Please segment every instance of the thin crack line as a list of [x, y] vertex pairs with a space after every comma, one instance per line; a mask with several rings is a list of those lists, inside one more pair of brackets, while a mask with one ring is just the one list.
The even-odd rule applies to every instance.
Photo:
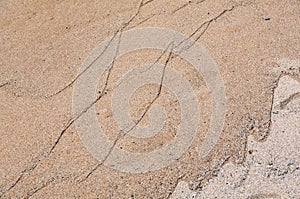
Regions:
[[140, 10], [143, 6], [143, 0], [141, 0], [139, 4], [138, 8], [136, 12], [123, 26], [121, 30], [122, 30], [128, 26], [137, 16], [140, 12]]
[[[161, 53], [158, 57], [154, 62], [155, 63], [152, 63], [149, 67], [144, 70], [139, 73], [142, 73], [147, 72], [149, 70], [158, 63], [158, 62], [163, 56], [167, 51], [168, 47], [169, 49], [170, 43], [165, 50], [164, 49], [163, 53]], [[129, 78], [131, 77], [126, 77], [126, 78], [122, 80], [115, 86], [114, 86], [113, 90], [119, 87], [123, 82]], [[134, 69], [133, 70], [134, 72]]]
[[2, 194], [2, 196], [6, 194], [7, 193], [12, 189], [22, 180], [24, 175], [28, 173], [29, 173], [36, 168], [38, 163], [36, 163], [28, 169], [23, 170], [15, 182]]
[[114, 39], [118, 32], [119, 31], [116, 31], [108, 43], [100, 54], [81, 72], [70, 82], [63, 88], [55, 93], [48, 96], [46, 97], [49, 98], [50, 98], [61, 93], [74, 84], [78, 79], [80, 77], [100, 58], [106, 51], [110, 45], [111, 43]]
[[33, 191], [32, 193], [28, 193], [26, 197], [23, 198], [28, 199], [30, 198], [37, 193], [48, 186], [53, 182], [54, 182], [55, 179], [53, 178], [49, 180], [41, 186]]
[[142, 2], [142, 6], [144, 6], [154, 1], [155, 0], [149, 0], [145, 2]]
[[[184, 4], [178, 8], [175, 9], [171, 11], [167, 11], [167, 13], [162, 11], [158, 13], [150, 14], [152, 15], [148, 17], [130, 27], [131, 28], [133, 28], [140, 25], [156, 16], [170, 14], [174, 14], [178, 11], [192, 4], [194, 2], [188, 2]], [[199, 4], [207, 0], [202, 0], [194, 3], [195, 4]], [[149, 3], [153, 1], [154, 0], [150, 0]], [[148, 2], [143, 5], [143, 6], [147, 4]]]
[[[104, 92], [102, 92], [92, 103], [79, 114], [69, 122], [69, 123], [61, 132], [59, 136], [52, 147], [51, 147], [50, 151], [46, 154], [45, 158], [49, 157], [52, 153], [55, 148], [61, 139], [64, 134], [74, 122], [78, 119], [85, 113], [96, 103], [104, 96]], [[22, 171], [21, 175], [18, 178], [7, 190], [3, 195], [8, 192], [13, 188], [20, 182], [26, 172], [30, 173], [31, 172], [36, 168], [38, 164], [41, 159], [38, 159], [40, 160], [36, 162], [34, 166], [27, 170]], [[108, 75], [106, 79], [108, 82], [109, 75], [110, 77], [110, 72], [113, 67], [114, 60], [109, 70], [109, 71]], [[107, 86], [107, 82], [106, 83], [103, 90], [105, 90]], [[121, 33], [120, 32], [119, 42], [120, 44], [121, 34]], [[117, 48], [115, 57], [118, 53], [118, 48]], [[29, 172], [27, 171], [31, 171]]]
[[5, 82], [1, 84], [0, 83], [0, 88], [5, 86], [9, 84], [9, 82]]
[[[88, 107], [79, 115], [70, 121], [69, 123], [63, 130], [54, 144], [51, 148], [49, 153], [45, 158], [49, 157], [50, 153], [51, 154], [63, 135], [67, 130], [75, 121], [81, 117], [81, 115], [88, 111], [94, 104], [100, 100], [103, 95], [103, 91], [100, 96]], [[190, 38], [196, 34], [203, 26], [207, 24], [207, 26], [197, 39], [194, 43], [201, 37], [208, 28], [211, 22], [215, 21], [216, 20], [220, 17], [227, 12], [231, 11], [236, 7], [234, 6], [231, 7], [233, 8], [227, 9], [222, 12], [217, 16], [208, 21], [205, 22], [191, 34], [189, 38]], [[115, 33], [108, 45], [106, 46], [104, 51], [107, 49], [111, 42], [119, 32], [122, 33], [122, 30], [126, 28], [134, 19], [138, 14], [140, 11], [141, 7], [153, 1], [154, 0], [151, 0], [143, 4], [143, 1], [140, 3], [137, 11], [129, 20], [129, 21], [124, 24], [123, 27], [119, 28]], [[83, 74], [81, 73], [63, 89], [54, 94], [50, 95], [51, 96], [61, 93], [64, 90], [71, 86], [71, 85], [80, 77], [78, 76]], [[6, 193], [12, 189], [14, 187], [22, 180], [24, 173], [22, 173], [12, 186], [4, 193]], [[32, 168], [34, 168], [32, 169], [27, 169], [31, 171], [27, 173], [31, 173], [37, 166], [40, 159], [39, 160]], [[171, 56], [168, 58], [168, 62], [173, 58], [177, 56]], [[176, 49], [180, 44], [173, 48]], [[97, 167], [95, 170], [99, 167], [97, 165]], [[89, 69], [85, 69], [85, 71], [87, 70]], [[101, 56], [100, 54], [99, 59]], [[107, 86], [107, 81], [106, 84]]]
[[[125, 132], [121, 130], [117, 138], [117, 139], [114, 140], [113, 144], [108, 153], [103, 160], [94, 167], [80, 182], [84, 182], [86, 180], [106, 161], [112, 152], [116, 145], [118, 141], [136, 127], [146, 114], [151, 107], [153, 103], [157, 100], [160, 95], [163, 84], [164, 74], [165, 76], [165, 70], [168, 63], [172, 58], [176, 57], [177, 56], [172, 56], [172, 54], [174, 47], [174, 43], [172, 43], [172, 48], [167, 60], [166, 61], [164, 67], [160, 85], [157, 95], [155, 97], [150, 103], [140, 118], [137, 122], [129, 131]], [[220, 14], [213, 18], [205, 22], [190, 35], [188, 39], [189, 39], [197, 33], [200, 29], [206, 25], [206, 27], [196, 39], [196, 40], [190, 47], [198, 40], [200, 39], [200, 38], [205, 32], [208, 28], [211, 23], [219, 18], [224, 14], [228, 12], [233, 10], [236, 6], [232, 6], [230, 9], [226, 9], [221, 12]], [[182, 44], [182, 43], [187, 40], [184, 40], [178, 44], [175, 48], [176, 48]], [[222, 164], [222, 165], [226, 163], [229, 159], [229, 157], [225, 159], [225, 160]]]
[[70, 82], [63, 88], [55, 93], [48, 96], [46, 97], [48, 98], [52, 97], [61, 93], [74, 84], [78, 79], [81, 76], [104, 54], [118, 33], [123, 31], [136, 17], [139, 13], [141, 8], [144, 4], [143, 5], [143, 0], [141, 0], [139, 4], [138, 8], [134, 15], [126, 22], [122, 25], [122, 27], [117, 30], [113, 35], [111, 39], [110, 39], [108, 43], [103, 50], [88, 66], [82, 71]]
[[180, 52], [182, 52], [184, 50], [188, 49], [194, 45], [203, 35], [206, 31], [212, 22], [215, 21], [228, 12], [232, 11], [236, 6], [234, 4], [231, 8], [223, 10], [223, 11], [216, 16], [208, 20], [203, 23], [197, 28], [189, 36], [189, 37], [180, 42], [175, 48], [179, 47], [180, 45], [189, 40], [195, 35], [205, 26], [206, 26], [199, 36], [198, 36], [195, 38], [190, 46], [187, 46], [187, 48], [183, 48]]
[[[194, 39], [192, 39], [193, 42], [190, 45], [186, 46], [183, 45], [183, 48], [179, 50], [177, 54], [179, 54], [186, 50], [187, 50], [193, 46], [205, 33], [208, 29], [210, 25], [213, 21], [215, 21], [228, 12], [232, 11], [232, 10], [238, 6], [239, 5], [233, 5], [232, 7], [224, 10], [216, 16], [208, 20], [203, 23], [190, 34], [188, 38], [184, 39], [180, 42], [174, 47], [175, 50], [181, 46], [184, 42], [191, 40], [192, 37], [198, 33], [203, 27], [205, 27], [199, 35]], [[179, 55], [175, 55], [170, 59], [172, 59], [178, 56]], [[150, 18], [154, 17], [155, 15], [152, 16], [146, 19], [147, 21]], [[201, 3], [205, 1], [205, 0], [197, 2], [197, 3]], [[152, 67], [151, 65], [150, 68]], [[147, 71], [149, 68], [146, 70]]]
[[[100, 166], [104, 164], [104, 163], [108, 158], [111, 154], [117, 143], [121, 138], [125, 136], [129, 133], [135, 128], [136, 128], [150, 109], [153, 104], [159, 97], [161, 93], [163, 85], [164, 78], [165, 76], [165, 72], [167, 65], [171, 59], [174, 45], [173, 42], [167, 47], [167, 49], [163, 52], [165, 53], [171, 44], [171, 49], [169, 53], [168, 57], [164, 65], [162, 74], [158, 91], [155, 97], [154, 97], [146, 108], [146, 109], [138, 120], [135, 125], [134, 125], [127, 131], [126, 132], [122, 130], [119, 133], [117, 137], [114, 141], [113, 144], [108, 153], [101, 162], [96, 165], [80, 182], [83, 182], [89, 178]], [[159, 57], [159, 58], [160, 59], [162, 56]]]
[[196, 2], [195, 3], [195, 4], [199, 4], [204, 2], [205, 1], [207, 0], [201, 0]]
[[176, 9], [171, 12], [173, 14], [180, 10], [184, 8], [190, 4], [190, 2], [188, 2], [184, 4], [183, 5]]
[[[228, 12], [232, 11], [236, 6], [233, 5], [231, 8], [223, 10], [223, 11], [216, 16], [208, 20], [203, 23], [195, 30], [190, 34], [188, 38], [184, 39], [177, 44], [174, 48], [174, 50], [175, 50], [181, 46], [184, 42], [191, 40], [192, 37], [197, 33], [204, 27], [205, 27], [202, 32], [201, 32], [199, 36], [196, 37], [196, 39], [192, 39], [193, 43], [187, 46], [183, 45], [183, 48], [178, 51], [177, 54], [179, 54], [186, 50], [187, 50], [193, 46], [204, 34], [207, 30], [212, 22], [217, 20], [218, 19], [223, 15]], [[154, 64], [152, 65], [143, 72], [145, 72], [152, 68], [154, 66]], [[169, 59], [172, 59], [177, 57], [180, 55], [174, 55]], [[200, 1], [199, 3], [203, 2], [204, 1]], [[116, 86], [119, 86], [120, 82], [119, 84]]]
[[[95, 104], [105, 95], [105, 92], [101, 92], [101, 93], [91, 104], [78, 114], [75, 118], [71, 119], [69, 123], [61, 132], [59, 136], [52, 147], [51, 148], [49, 152], [46, 156], [47, 157], [49, 157], [61, 139], [64, 134], [75, 121], [77, 120], [85, 113]], [[125, 26], [123, 27], [117, 31], [116, 36], [119, 31], [119, 34], [118, 43], [115, 55], [112, 63], [108, 69], [108, 75], [107, 75], [105, 84], [103, 88], [103, 91], [106, 90], [106, 89], [108, 85], [108, 81], [111, 74], [116, 57], [118, 56], [120, 43], [121, 41], [122, 31], [121, 33], [122, 28], [127, 27]], [[37, 165], [36, 163], [36, 165], [35, 168]]]
[[49, 153], [53, 153], [52, 152], [59, 142], [64, 133], [66, 132], [69, 127], [85, 113], [94, 105], [105, 95], [105, 91], [108, 85], [109, 78], [111, 74], [111, 72], [113, 68], [115, 60], [119, 52], [119, 48], [122, 34], [122, 32], [120, 32], [118, 40], [118, 44], [117, 46], [116, 53], [115, 53], [113, 61], [108, 69], [108, 74], [106, 77], [105, 85], [104, 86], [100, 95], [88, 106], [82, 111], [74, 118], [70, 121], [70, 122], [63, 130], [60, 134], [56, 141], [52, 147]]
[[23, 172], [17, 179], [6, 191], [6, 192], [3, 193], [3, 195], [9, 191], [16, 186], [23, 177]]
[[[64, 87], [55, 93], [45, 97], [49, 98], [52, 97], [61, 93], [74, 84], [78, 79], [84, 73], [101, 57], [106, 51], [117, 34], [119, 32], [126, 28], [137, 16], [140, 12], [140, 10], [141, 8], [154, 0], [150, 0], [146, 2], [143, 2], [143, 0], [141, 0], [139, 4], [138, 8], [136, 12], [128, 21], [123, 24], [123, 27], [119, 28], [113, 35], [113, 36], [100, 54], [95, 58], [91, 64], [90, 64], [82, 71], [70, 82]], [[158, 14], [153, 14], [153, 15], [143, 20], [133, 27], [134, 27], [143, 23], [147, 21], [157, 15]], [[184, 6], [174, 10], [170, 13], [174, 13], [180, 9], [192, 3], [187, 2], [189, 3], [184, 4]], [[198, 4], [203, 2], [206, 0], [203, 0], [201, 1], [195, 3]], [[204, 23], [203, 25], [205, 25]], [[197, 30], [196, 31], [197, 33]]]
[[[185, 41], [188, 39], [185, 39], [176, 46], [174, 48], [174, 43], [170, 43], [172, 44], [171, 51], [165, 64], [162, 77], [160, 86], [158, 92], [158, 93], [155, 97], [150, 103], [147, 107], [145, 112], [142, 115], [135, 125], [128, 131], [125, 133], [121, 130], [118, 137], [115, 140], [111, 148], [108, 153], [105, 157], [104, 160], [97, 164], [87, 175], [87, 176], [80, 181], [81, 182], [85, 181], [85, 180], [91, 176], [94, 171], [95, 171], [105, 162], [112, 152], [119, 139], [127, 134], [136, 127], [146, 114], [152, 105], [157, 99], [159, 96], [161, 92], [162, 86], [162, 82], [164, 77], [165, 69], [167, 65], [170, 60], [177, 56], [178, 55], [172, 56], [172, 54], [173, 50], [179, 46]], [[234, 7], [233, 5], [230, 9], [226, 9], [221, 12], [220, 14], [213, 18], [205, 22], [194, 31], [189, 37], [190, 38], [198, 32], [203, 26], [207, 24], [207, 25], [203, 32], [197, 38], [199, 39], [204, 33], [207, 30], [210, 23], [219, 18], [224, 14], [227, 12], [231, 11], [235, 8]], [[140, 8], [142, 4], [141, 3], [137, 12], [138, 13]], [[161, 56], [156, 60], [158, 61], [162, 56]], [[132, 21], [132, 18], [129, 20]], [[167, 50], [169, 46], [168, 46], [166, 50]], [[133, 15], [136, 16], [137, 14]], [[153, 63], [152, 67], [154, 65]], [[196, 41], [193, 43], [194, 44]], [[184, 50], [186, 49], [181, 49]]]
[[[184, 46], [183, 44], [183, 48], [179, 50], [177, 54], [179, 54], [186, 50], [187, 50], [190, 48], [202, 37], [209, 27], [210, 24], [218, 19], [227, 12], [232, 11], [235, 7], [236, 6], [232, 6], [230, 9], [226, 9], [224, 10], [216, 16], [208, 20], [203, 23], [195, 30], [192, 33], [188, 38], [184, 39], [177, 44], [174, 48], [174, 50], [175, 50], [180, 47], [183, 43], [189, 40], [200, 30], [205, 26], [205, 27], [198, 37], [197, 38], [193, 40], [192, 39], [193, 43], [187, 46]], [[153, 64], [143, 71], [141, 72], [145, 72], [149, 70], [158, 62], [161, 57], [165, 52], [161, 54], [161, 55]], [[120, 82], [113, 88], [117, 88], [124, 80]], [[170, 58], [172, 59], [177, 57], [179, 55], [174, 55]], [[201, 3], [205, 1], [205, 0], [201, 1], [197, 2], [200, 3]], [[155, 13], [154, 15], [150, 17], [151, 18], [155, 16]], [[149, 18], [148, 19], [145, 20], [149, 20]]]
[[100, 166], [104, 164], [104, 163], [108, 158], [112, 152], [117, 143], [118, 140], [126, 134], [121, 130], [117, 137], [114, 141], [112, 146], [107, 154], [102, 161], [95, 166], [84, 178], [79, 181], [80, 183], [85, 181], [86, 180], [91, 176], [93, 172], [97, 170]]
[[152, 14], [150, 17], [146, 18], [138, 23], [136, 25], [132, 26], [132, 28], [140, 25], [151, 19], [157, 15], [158, 14]]
[[173, 14], [177, 12], [182, 9], [183, 9], [192, 4], [199, 4], [204, 2], [205, 1], [207, 0], [203, 0], [195, 2], [194, 2], [190, 0], [190, 1], [187, 2], [181, 6], [177, 8], [172, 11], [171, 10], [171, 14]]
[[[105, 92], [101, 92], [101, 94], [88, 106], [75, 117], [69, 123], [63, 130], [60, 134], [58, 138], [52, 147], [50, 151], [50, 153], [51, 153], [59, 142], [61, 138], [68, 128], [85, 113], [95, 104], [105, 95]], [[127, 23], [117, 31], [114, 37], [119, 33], [118, 43], [117, 46], [113, 61], [112, 62], [110, 66], [107, 70], [108, 70], [108, 74], [106, 78], [105, 84], [102, 90], [103, 91], [105, 91], [108, 85], [109, 78], [114, 65], [115, 60], [118, 55], [119, 51], [119, 48], [121, 40], [122, 34], [122, 30], [130, 23]], [[136, 16], [139, 11], [141, 6], [139, 6], [138, 10], [134, 16]], [[131, 17], [129, 21], [133, 21], [131, 20], [135, 17]]]
[[[137, 10], [135, 14], [127, 21], [129, 22], [124, 23], [122, 27], [117, 30], [108, 44], [98, 57], [82, 72], [72, 81], [65, 87], [63, 89], [52, 95], [50, 95], [50, 97], [58, 94], [62, 92], [73, 84], [84, 72], [90, 68], [95, 61], [100, 58], [109, 46], [119, 32], [120, 37], [121, 39], [122, 30], [128, 26], [134, 19], [138, 14], [140, 10], [143, 5], [143, 0], [141, 0]], [[91, 108], [91, 107], [101, 99], [104, 94], [104, 92], [102, 92], [98, 98], [79, 114], [79, 115], [72, 119], [70, 121], [66, 126], [61, 132], [59, 136], [56, 140], [54, 144], [51, 148], [49, 152], [45, 156], [45, 158], [49, 157], [61, 139], [62, 137], [72, 124]], [[35, 169], [42, 158], [40, 158], [34, 165], [34, 166], [29, 169], [27, 169], [23, 170], [17, 180], [7, 189], [3, 195], [8, 192], [16, 186], [22, 179], [24, 175], [25, 171], [29, 173], [30, 173]], [[110, 72], [112, 69], [115, 60], [114, 58], [105, 83], [104, 90], [105, 90], [108, 84], [108, 80], [110, 75]], [[118, 44], [117, 51], [118, 52], [119, 50], [119, 46]], [[120, 38], [119, 40], [119, 45], [120, 43]], [[117, 57], [117, 52], [116, 55]]]
[[169, 53], [168, 57], [164, 65], [162, 74], [160, 83], [158, 91], [156, 96], [155, 97], [150, 103], [147, 107], [145, 112], [142, 115], [135, 125], [126, 133], [128, 133], [134, 129], [139, 124], [146, 114], [155, 101], [157, 100], [161, 93], [163, 85], [164, 78], [165, 76], [165, 72], [167, 65], [170, 61], [172, 59], [172, 55], [174, 47], [174, 43], [172, 42], [171, 43], [168, 47], [167, 46], [166, 52], [170, 45], [171, 45], [171, 49]]
[[298, 93], [295, 93], [291, 95], [286, 99], [280, 102], [280, 106], [279, 104], [280, 109], [284, 109], [289, 103], [295, 99], [296, 99], [300, 97], [300, 92], [296, 92]]

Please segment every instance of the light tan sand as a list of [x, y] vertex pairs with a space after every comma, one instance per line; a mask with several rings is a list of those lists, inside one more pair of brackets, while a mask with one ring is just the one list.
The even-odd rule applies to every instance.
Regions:
[[[0, 198], [166, 198], [170, 197], [180, 181], [188, 182], [189, 188], [204, 194], [226, 187], [217, 183], [221, 170], [226, 173], [227, 167], [244, 166], [249, 160], [248, 150], [250, 135], [258, 152], [263, 145], [262, 162], [269, 160], [266, 154], [274, 153], [266, 143], [278, 142], [276, 136], [268, 138], [274, 133], [271, 129], [271, 118], [274, 102], [280, 102], [274, 96], [274, 90], [283, 76], [288, 75], [299, 82], [299, 54], [300, 50], [299, 29], [300, 4], [299, 0], [283, 1], [278, 0], [256, 1], [223, 1], [219, 0], [189, 1], [180, 0], [170, 1], [150, 0], [141, 4], [137, 1], [102, 1], [0, 1], [0, 133]], [[76, 76], [83, 62], [99, 44], [118, 30], [127, 31], [131, 28], [156, 27], [171, 29], [198, 40], [198, 44], [202, 46], [214, 61], [224, 85], [226, 96], [226, 114], [224, 126], [217, 143], [205, 158], [199, 158], [198, 150], [208, 132], [212, 111], [211, 94], [204, 77], [185, 61], [178, 57], [171, 60], [169, 66], [179, 71], [195, 91], [198, 100], [201, 119], [196, 138], [187, 151], [178, 159], [162, 169], [145, 173], [128, 173], [119, 171], [99, 162], [85, 147], [73, 122], [77, 119], [72, 115], [73, 92], [77, 81]], [[125, 55], [116, 60], [107, 81], [106, 76], [100, 77], [98, 88], [104, 96], [94, 106], [98, 119], [107, 135], [107, 139], [113, 142], [118, 136], [110, 104], [115, 84], [120, 77], [139, 64], [153, 63], [162, 52], [157, 50], [140, 50]], [[180, 110], [179, 105], [171, 91], [163, 87], [158, 99], [152, 104], [164, 106], [169, 118], [161, 132], [150, 139], [138, 139], [125, 136], [114, 147], [134, 152], [148, 152], [166, 145], [172, 140], [178, 127]], [[130, 112], [133, 119], [137, 120], [157, 93], [158, 84], [141, 87], [130, 100]], [[274, 194], [283, 189], [288, 196], [300, 195], [292, 190], [298, 175], [298, 170], [293, 174], [289, 173]], [[251, 174], [248, 183], [259, 181], [260, 174]], [[148, 112], [139, 125], [149, 125]], [[247, 195], [258, 194], [253, 188], [247, 189]], [[291, 121], [296, 119], [286, 115], [282, 120]], [[163, 64], [168, 56], [166, 55], [158, 62]], [[300, 100], [287, 103], [287, 108]], [[284, 189], [290, 182], [293, 186], [288, 189]], [[289, 126], [287, 132], [296, 127]], [[295, 109], [295, 114], [299, 114], [299, 109]], [[283, 95], [288, 97], [291, 93]]]

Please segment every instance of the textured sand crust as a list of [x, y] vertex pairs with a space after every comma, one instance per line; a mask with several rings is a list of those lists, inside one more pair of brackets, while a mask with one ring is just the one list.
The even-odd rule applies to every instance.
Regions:
[[266, 142], [261, 143], [254, 140], [251, 135], [248, 139], [246, 160], [241, 166], [236, 166], [230, 163], [221, 168], [217, 176], [209, 181], [205, 187], [201, 191], [197, 193], [190, 190], [187, 182], [181, 181], [172, 196], [174, 198], [265, 198], [299, 198], [299, 179], [300, 175], [299, 148], [300, 124], [299, 103], [299, 97], [295, 97], [300, 93], [300, 83], [289, 76], [283, 76], [280, 80], [274, 94], [274, 100], [272, 114], [272, 124], [271, 133]]
[[[177, 186], [198, 192], [200, 197], [213, 197], [221, 191], [224, 197], [232, 194], [232, 186], [244, 197], [277, 196], [298, 197], [299, 193], [296, 189], [299, 176], [299, 159], [297, 147], [286, 151], [272, 145], [281, 141], [283, 128], [293, 147], [299, 139], [299, 90], [295, 92], [288, 83], [279, 84], [287, 76], [297, 82], [300, 78], [299, 60], [300, 44], [299, 36], [300, 14], [300, 2], [296, 0], [286, 1], [273, 0], [261, 1], [179, 1], [151, 0], [142, 2], [138, 1], [104, 1], [73, 2], [67, 1], [0, 1], [0, 133], [0, 198], [7, 198], [147, 198], [169, 198]], [[196, 71], [189, 63], [178, 57], [171, 60], [168, 66], [178, 71], [189, 83], [193, 89], [199, 102], [199, 125], [196, 138], [190, 147], [179, 159], [162, 169], [145, 173], [128, 173], [120, 171], [98, 162], [85, 147], [74, 125], [75, 118], [72, 114], [72, 97], [78, 71], [86, 58], [103, 41], [117, 32], [141, 27], [158, 27], [172, 29], [196, 39], [214, 61], [218, 69], [225, 88], [226, 96], [226, 118], [220, 138], [209, 155], [199, 159], [198, 150], [209, 128], [212, 104], [209, 90], [203, 76]], [[129, 53], [116, 59], [112, 68], [100, 78], [98, 85], [99, 94], [104, 96], [94, 104], [99, 122], [111, 143], [118, 138], [118, 127], [112, 113], [111, 103], [115, 87], [122, 76], [139, 65], [155, 62], [162, 52], [148, 49]], [[163, 86], [158, 98], [152, 105], [164, 106], [167, 117], [164, 127], [154, 137], [142, 139], [126, 135], [119, 140], [115, 147], [129, 151], [142, 153], [151, 151], [166, 145], [175, 137], [180, 119], [180, 105], [172, 92]], [[159, 84], [140, 87], [130, 100], [130, 114], [136, 122], [148, 107], [149, 102], [157, 95]], [[284, 157], [291, 152], [292, 162], [281, 159], [271, 165], [265, 163], [275, 156]], [[270, 188], [270, 192], [255, 191], [257, 187], [265, 186], [266, 191], [270, 187], [269, 179], [280, 188]], [[148, 112], [138, 125], [145, 126], [150, 123]], [[238, 172], [229, 181], [230, 185], [223, 185], [232, 170]], [[254, 185], [246, 189], [239, 176], [245, 176], [245, 184]], [[166, 54], [157, 63], [164, 64], [168, 58]], [[280, 94], [276, 92], [280, 85], [287, 86]], [[271, 170], [275, 164], [279, 169]], [[286, 126], [287, 122], [295, 124]], [[188, 183], [182, 185], [181, 180]]]

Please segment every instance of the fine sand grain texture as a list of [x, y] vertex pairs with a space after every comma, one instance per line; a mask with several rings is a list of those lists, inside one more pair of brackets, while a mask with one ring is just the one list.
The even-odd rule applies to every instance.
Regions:
[[[8, 1], [0, 1], [0, 198], [182, 198], [299, 198], [299, 173], [300, 85], [300, 0], [234, 0], [228, 1], [214, 0], [167, 0], [119, 1], [115, 0], [89, 1]], [[179, 50], [182, 43], [166, 41], [183, 37], [196, 41], [184, 51]], [[206, 156], [201, 156], [201, 146], [211, 145]], [[146, 31], [141, 35], [135, 34], [133, 38], [126, 37], [136, 29]], [[120, 55], [126, 48], [135, 45], [136, 50]], [[173, 145], [174, 140], [179, 141], [165, 153], [155, 152]], [[212, 126], [222, 128], [209, 137]], [[172, 30], [175, 35], [168, 37], [166, 30]], [[130, 87], [137, 87], [131, 94], [127, 92]], [[197, 49], [201, 49], [201, 56], [196, 56]], [[143, 48], [143, 44], [155, 47]], [[200, 63], [200, 71], [194, 66]], [[154, 156], [142, 156], [154, 152]], [[158, 50], [155, 46], [165, 46]]]
[[296, 97], [300, 91], [300, 83], [289, 76], [282, 76], [274, 93], [274, 99], [272, 115], [272, 131], [266, 142], [256, 142], [251, 135], [248, 139], [246, 161], [241, 165], [237, 166], [231, 163], [227, 164], [221, 168], [217, 176], [209, 181], [200, 192], [192, 192], [188, 187], [188, 183], [183, 181], [178, 184], [176, 190], [171, 197], [176, 198], [265, 198], [299, 198], [299, 178], [300, 172], [299, 151], [300, 121], [299, 106], [300, 98]]

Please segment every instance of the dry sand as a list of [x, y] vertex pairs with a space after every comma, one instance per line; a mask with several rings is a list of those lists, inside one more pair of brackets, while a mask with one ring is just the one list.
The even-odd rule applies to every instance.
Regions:
[[[214, 1], [210, 0], [194, 1], [172, 0], [125, 1], [0, 1], [0, 133], [0, 198], [187, 198], [191, 197], [208, 198], [274, 198], [278, 197], [299, 198], [299, 128], [300, 32], [300, 4], [299, 0], [281, 1], [277, 0], [255, 1]], [[168, 66], [178, 71], [192, 87], [199, 102], [199, 124], [196, 136], [191, 145], [180, 157], [161, 169], [144, 173], [123, 172], [96, 159], [85, 146], [75, 125], [77, 118], [72, 114], [73, 93], [80, 78], [76, 78], [79, 71], [85, 60], [100, 43], [115, 33], [143, 27], [154, 27], [171, 29], [195, 39], [206, 51], [215, 63], [226, 92], [226, 111], [225, 120], [221, 134], [209, 155], [203, 158], [199, 157], [198, 151], [208, 131], [214, 106], [206, 77], [198, 73], [192, 65], [179, 57], [170, 60]], [[161, 132], [150, 138], [138, 138], [126, 135], [115, 144], [114, 148], [137, 153], [150, 152], [168, 144], [175, 137], [180, 121], [180, 105], [172, 91], [163, 86], [157, 96], [159, 85], [149, 84], [139, 88], [131, 98], [129, 104], [131, 117], [141, 126], [148, 126], [151, 116], [145, 110], [154, 108], [148, 104], [164, 106], [167, 117]], [[147, 49], [131, 52], [115, 60], [113, 67], [101, 76], [97, 88], [101, 97], [93, 106], [99, 122], [107, 139], [113, 143], [119, 136], [119, 130], [113, 114], [111, 103], [116, 84], [122, 76], [139, 65], [155, 62], [163, 51]], [[169, 59], [167, 54], [157, 62], [163, 65]], [[143, 112], [146, 116], [138, 121]], [[188, 196], [180, 196], [182, 191]], [[159, 158], [152, 161], [159, 163]]]

